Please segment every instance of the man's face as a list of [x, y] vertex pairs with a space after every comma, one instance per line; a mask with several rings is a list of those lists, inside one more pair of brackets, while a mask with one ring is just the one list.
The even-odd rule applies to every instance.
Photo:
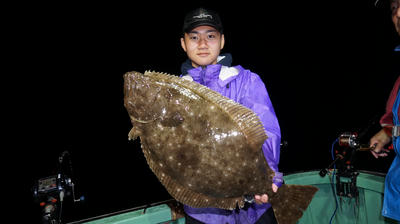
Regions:
[[217, 63], [217, 58], [220, 52], [224, 45], [224, 35], [219, 33], [216, 29], [210, 26], [199, 26], [194, 29], [188, 33], [185, 33], [183, 38], [181, 38], [181, 45], [184, 51], [186, 52], [194, 67], [211, 65]]
[[399, 34], [400, 36], [400, 0], [392, 0], [391, 3], [392, 16], [392, 20], [395, 26], [395, 28]]

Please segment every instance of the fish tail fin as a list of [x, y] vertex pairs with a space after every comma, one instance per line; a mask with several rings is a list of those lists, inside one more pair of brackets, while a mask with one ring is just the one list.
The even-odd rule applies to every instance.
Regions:
[[303, 213], [307, 208], [315, 194], [318, 190], [318, 188], [310, 185], [288, 185], [284, 184], [279, 188], [277, 193], [270, 198], [270, 202], [274, 212], [278, 224], [294, 224], [302, 217]]

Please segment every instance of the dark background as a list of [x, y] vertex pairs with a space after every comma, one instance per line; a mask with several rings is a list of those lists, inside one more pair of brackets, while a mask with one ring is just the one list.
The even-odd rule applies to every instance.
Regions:
[[[9, 110], [16, 118], [11, 132], [17, 136], [9, 150], [12, 154], [9, 158], [14, 164], [5, 171], [15, 170], [15, 177], [21, 182], [22, 190], [18, 192], [19, 208], [25, 211], [23, 217], [33, 223], [39, 222], [40, 208], [34, 203], [31, 190], [37, 179], [57, 173], [58, 155], [67, 149], [71, 154], [73, 173], [78, 196], [85, 195], [86, 201], [72, 205], [71, 198], [65, 198], [64, 221], [71, 221], [165, 200], [171, 198], [147, 166], [138, 141], [128, 142], [127, 135], [131, 127], [128, 115], [123, 106], [122, 77], [125, 72], [152, 70], [180, 75], [180, 64], [187, 58], [180, 46], [181, 27], [185, 12], [201, 5], [217, 10], [224, 23], [226, 44], [223, 51], [233, 54], [233, 65], [240, 65], [260, 75], [265, 83], [281, 125], [282, 139], [289, 143], [281, 152], [280, 170], [286, 173], [325, 168], [330, 162], [331, 143], [343, 132], [364, 130], [371, 123], [365, 142], [380, 128], [377, 123], [384, 112], [386, 100], [398, 75], [399, 59], [393, 52], [393, 48], [400, 43], [390, 19], [390, 12], [385, 6], [375, 7], [373, 1], [350, 1], [306, 2], [300, 1], [234, 2], [176, 4], [168, 3], [113, 4], [109, 3], [77, 4], [64, 3], [14, 6], [15, 13], [7, 19], [17, 24], [9, 26], [11, 37], [9, 58], [14, 59], [13, 72], [9, 73], [17, 87], [9, 95], [17, 96]], [[357, 169], [386, 173], [391, 158], [376, 160], [368, 153], [359, 152]]]

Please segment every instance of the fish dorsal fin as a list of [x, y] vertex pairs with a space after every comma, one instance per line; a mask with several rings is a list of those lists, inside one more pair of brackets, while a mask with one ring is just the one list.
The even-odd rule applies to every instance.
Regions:
[[222, 110], [228, 113], [233, 121], [237, 124], [239, 128], [247, 138], [249, 142], [249, 144], [259, 149], [264, 142], [267, 138], [263, 125], [258, 117], [253, 111], [246, 107], [224, 96], [217, 92], [212, 90], [207, 87], [196, 82], [181, 78], [177, 76], [164, 73], [146, 71], [144, 75], [152, 78], [158, 81], [174, 84], [184, 88], [189, 89], [194, 93], [210, 102], [214, 103], [216, 105]]

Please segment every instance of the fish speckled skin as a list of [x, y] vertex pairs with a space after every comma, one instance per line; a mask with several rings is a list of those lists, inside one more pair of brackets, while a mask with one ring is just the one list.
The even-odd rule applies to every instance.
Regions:
[[140, 137], [143, 152], [150, 167], [167, 190], [174, 198], [183, 203], [195, 207], [214, 207], [233, 210], [244, 205], [244, 196], [267, 193], [279, 223], [294, 223], [290, 220], [285, 220], [282, 205], [293, 206], [292, 202], [298, 200], [302, 201], [299, 205], [295, 204], [293, 217], [297, 220], [308, 205], [317, 189], [310, 186], [284, 185], [279, 189], [278, 193], [273, 193], [272, 188], [273, 171], [269, 167], [260, 148], [267, 137], [261, 122], [255, 113], [249, 109], [197, 83], [162, 73], [150, 72], [143, 74], [136, 72], [131, 72], [124, 75], [124, 103], [132, 122], [133, 127], [128, 136], [132, 139]]

